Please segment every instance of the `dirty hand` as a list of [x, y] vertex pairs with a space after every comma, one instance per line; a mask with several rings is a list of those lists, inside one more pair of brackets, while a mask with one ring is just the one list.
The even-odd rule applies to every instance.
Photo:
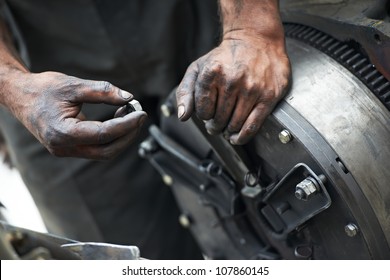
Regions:
[[145, 112], [136, 112], [102, 122], [83, 119], [81, 112], [82, 103], [103, 103], [120, 106], [125, 104], [133, 98], [131, 94], [116, 87], [107, 82], [84, 80], [54, 72], [45, 72], [37, 74], [26, 73], [18, 75], [18, 82], [12, 84], [7, 90], [14, 93], [8, 98], [13, 98], [12, 102], [8, 102], [10, 110], [45, 147], [54, 155], [64, 157], [78, 157], [94, 159], [109, 159], [117, 155], [131, 143], [136, 137], [147, 116]]
[[272, 42], [242, 34], [236, 35], [232, 33], [227, 34], [221, 44], [216, 48], [190, 65], [177, 91], [178, 116], [180, 120], [185, 121], [194, 113], [201, 119], [205, 121], [207, 131], [211, 134], [217, 134], [223, 132], [226, 138], [233, 144], [239, 145], [248, 142], [257, 132], [267, 116], [285, 93], [288, 85], [290, 74], [290, 64], [284, 48], [284, 42], [272, 44]]

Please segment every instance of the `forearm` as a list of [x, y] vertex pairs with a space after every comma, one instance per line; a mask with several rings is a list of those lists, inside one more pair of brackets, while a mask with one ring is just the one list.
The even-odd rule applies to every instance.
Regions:
[[278, 0], [219, 0], [221, 18], [223, 29], [223, 39], [236, 39], [236, 35], [241, 35], [255, 37], [262, 39], [266, 38], [275, 41], [284, 41], [283, 27], [282, 26], [279, 14], [279, 5]]
[[0, 103], [8, 107], [12, 107], [13, 100], [18, 97], [13, 94], [13, 84], [17, 83], [17, 78], [21, 74], [29, 72], [27, 68], [23, 63], [20, 58], [12, 42], [11, 36], [9, 32], [5, 23], [0, 19]]

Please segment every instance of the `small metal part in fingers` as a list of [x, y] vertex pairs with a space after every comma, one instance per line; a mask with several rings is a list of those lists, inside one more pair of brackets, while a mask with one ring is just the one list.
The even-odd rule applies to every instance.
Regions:
[[134, 99], [129, 102], [128, 103], [126, 106], [127, 112], [130, 113], [136, 111], [141, 111], [143, 110], [141, 105], [140, 102]]

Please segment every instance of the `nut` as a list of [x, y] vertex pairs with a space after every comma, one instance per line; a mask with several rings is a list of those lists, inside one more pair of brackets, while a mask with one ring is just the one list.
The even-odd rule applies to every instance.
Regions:
[[300, 199], [305, 201], [309, 199], [313, 196], [318, 192], [318, 188], [316, 183], [314, 179], [310, 177], [308, 177], [305, 179], [296, 186], [295, 194], [296, 198]]
[[141, 105], [140, 102], [134, 99], [132, 100], [126, 105], [128, 113], [130, 113], [136, 111], [141, 111], [143, 110]]

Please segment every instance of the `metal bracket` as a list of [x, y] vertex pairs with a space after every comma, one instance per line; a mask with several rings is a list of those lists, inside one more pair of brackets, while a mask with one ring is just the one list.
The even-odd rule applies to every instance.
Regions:
[[[263, 199], [264, 206], [260, 209], [261, 214], [265, 217], [275, 232], [283, 234], [289, 233], [316, 215], [328, 208], [331, 204], [331, 199], [324, 185], [324, 176], [315, 174], [307, 165], [301, 163], [293, 167], [282, 179]], [[302, 199], [297, 196], [297, 190], [301, 190], [307, 182], [315, 184], [315, 189], [308, 187], [308, 191], [314, 190], [306, 199]]]

